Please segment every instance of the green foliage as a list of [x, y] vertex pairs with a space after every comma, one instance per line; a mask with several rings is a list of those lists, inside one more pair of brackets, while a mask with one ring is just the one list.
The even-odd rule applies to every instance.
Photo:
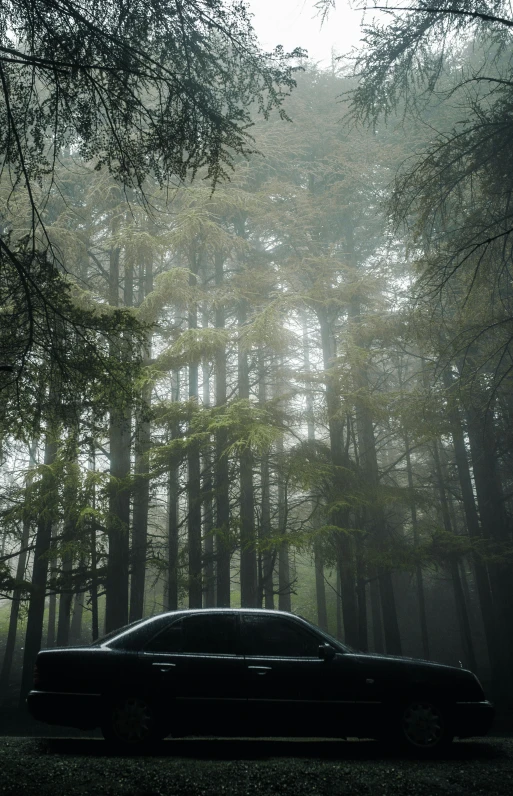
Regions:
[[230, 333], [226, 330], [210, 328], [189, 329], [181, 332], [176, 341], [158, 356], [152, 368], [152, 372], [157, 376], [162, 373], [179, 369], [187, 365], [199, 364], [203, 359], [210, 360], [214, 359], [217, 352], [225, 347], [230, 339]]

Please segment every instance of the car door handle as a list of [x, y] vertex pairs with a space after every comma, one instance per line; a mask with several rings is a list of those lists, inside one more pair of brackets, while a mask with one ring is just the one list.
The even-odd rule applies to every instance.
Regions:
[[153, 663], [152, 666], [158, 668], [160, 672], [165, 673], [169, 673], [172, 669], [176, 668], [176, 664], [172, 663]]
[[272, 671], [272, 667], [262, 666], [247, 666], [248, 670], [252, 670], [253, 671], [257, 674], [261, 676], [262, 676], [268, 673], [266, 672]]

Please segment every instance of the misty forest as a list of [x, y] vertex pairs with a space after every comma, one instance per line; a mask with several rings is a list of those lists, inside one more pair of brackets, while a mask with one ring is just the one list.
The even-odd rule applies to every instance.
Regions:
[[[436, 660], [474, 670], [498, 704], [513, 705], [513, 11], [505, 0], [421, 0], [411, 8], [367, 12], [358, 49], [318, 66], [303, 51], [261, 50], [244, 3], [223, 0], [3, 0], [0, 17], [0, 700], [14, 704], [30, 689], [35, 658], [41, 647], [86, 644], [130, 621], [180, 607], [262, 607], [299, 613], [356, 649]], [[312, 4], [313, 24], [329, 24], [331, 0]]]

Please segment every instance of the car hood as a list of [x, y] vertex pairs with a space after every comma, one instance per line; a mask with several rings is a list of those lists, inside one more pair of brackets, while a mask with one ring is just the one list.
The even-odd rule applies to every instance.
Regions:
[[350, 655], [356, 660], [379, 667], [388, 668], [400, 668], [404, 666], [424, 669], [439, 672], [446, 672], [447, 674], [462, 675], [473, 675], [470, 670], [437, 662], [411, 657], [372, 653], [355, 652]]

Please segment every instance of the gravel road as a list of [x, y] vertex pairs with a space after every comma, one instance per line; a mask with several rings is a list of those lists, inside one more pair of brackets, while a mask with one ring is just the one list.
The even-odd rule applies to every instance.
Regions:
[[513, 794], [513, 737], [502, 737], [456, 742], [442, 760], [421, 762], [387, 753], [374, 741], [316, 741], [222, 740], [215, 739], [163, 741], [150, 753], [142, 755], [113, 755], [100, 738], [48, 738], [0, 737], [0, 792], [13, 796], [187, 796], [285, 796], [337, 796], [341, 794], [380, 796], [418, 796], [485, 794], [489, 796]]

